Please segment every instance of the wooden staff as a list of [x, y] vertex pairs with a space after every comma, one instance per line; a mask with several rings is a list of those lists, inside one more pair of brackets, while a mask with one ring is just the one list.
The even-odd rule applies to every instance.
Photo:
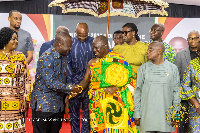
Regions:
[[106, 37], [108, 40], [109, 27], [109, 22], [110, 10], [110, 0], [108, 0], [108, 8], [107, 21], [107, 28]]

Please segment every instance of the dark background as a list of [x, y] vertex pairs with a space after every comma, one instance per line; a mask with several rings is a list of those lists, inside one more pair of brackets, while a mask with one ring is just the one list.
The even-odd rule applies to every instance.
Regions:
[[[7, 13], [12, 10], [17, 10], [21, 12], [21, 13], [30, 14], [54, 14], [61, 15], [62, 13], [62, 9], [59, 7], [48, 7], [48, 4], [52, 2], [54, 0], [29, 0], [27, 1], [12, 1], [0, 2], [0, 13]], [[200, 18], [200, 6], [183, 5], [173, 4], [170, 3], [168, 8], [164, 9], [168, 12], [168, 17], [173, 17], [190, 18]], [[88, 14], [82, 13], [68, 13], [68, 15], [86, 15]], [[162, 17], [159, 15], [151, 15], [151, 17]], [[149, 15], [143, 15], [140, 17], [149, 17]], [[2, 0], [0, 0], [0, 1], [4, 1]], [[88, 16], [90, 16], [89, 13]]]

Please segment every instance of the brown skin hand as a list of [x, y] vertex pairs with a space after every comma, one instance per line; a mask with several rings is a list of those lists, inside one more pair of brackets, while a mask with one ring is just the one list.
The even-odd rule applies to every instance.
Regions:
[[113, 95], [118, 89], [118, 87], [114, 86], [110, 86], [112, 87], [107, 87], [104, 91], [108, 94]]
[[134, 118], [135, 122], [135, 125], [140, 126], [140, 119], [142, 118]]

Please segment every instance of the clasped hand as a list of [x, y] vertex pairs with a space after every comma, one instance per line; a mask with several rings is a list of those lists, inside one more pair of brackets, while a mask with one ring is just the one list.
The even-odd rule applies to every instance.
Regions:
[[78, 95], [80, 92], [81, 94], [82, 88], [80, 86], [76, 85], [72, 85], [72, 90], [70, 94], [73, 98], [74, 97]]
[[109, 94], [113, 95], [118, 89], [118, 87], [112, 86], [108, 87], [104, 90], [107, 94]]

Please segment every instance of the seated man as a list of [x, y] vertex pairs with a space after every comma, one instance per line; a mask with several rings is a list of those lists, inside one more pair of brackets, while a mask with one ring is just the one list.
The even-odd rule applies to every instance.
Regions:
[[105, 36], [102, 35], [95, 38], [92, 45], [96, 58], [91, 59], [88, 63], [85, 76], [79, 85], [80, 88], [85, 89], [90, 82], [89, 98], [90, 100], [89, 106], [90, 112], [90, 119], [91, 133], [98, 132], [112, 132], [116, 131], [123, 132], [131, 132], [129, 133], [137, 132], [136, 125], [135, 127], [133, 116], [134, 111], [133, 110], [133, 95], [136, 76], [135, 72], [122, 56], [117, 53], [110, 51], [108, 45], [108, 41]]

